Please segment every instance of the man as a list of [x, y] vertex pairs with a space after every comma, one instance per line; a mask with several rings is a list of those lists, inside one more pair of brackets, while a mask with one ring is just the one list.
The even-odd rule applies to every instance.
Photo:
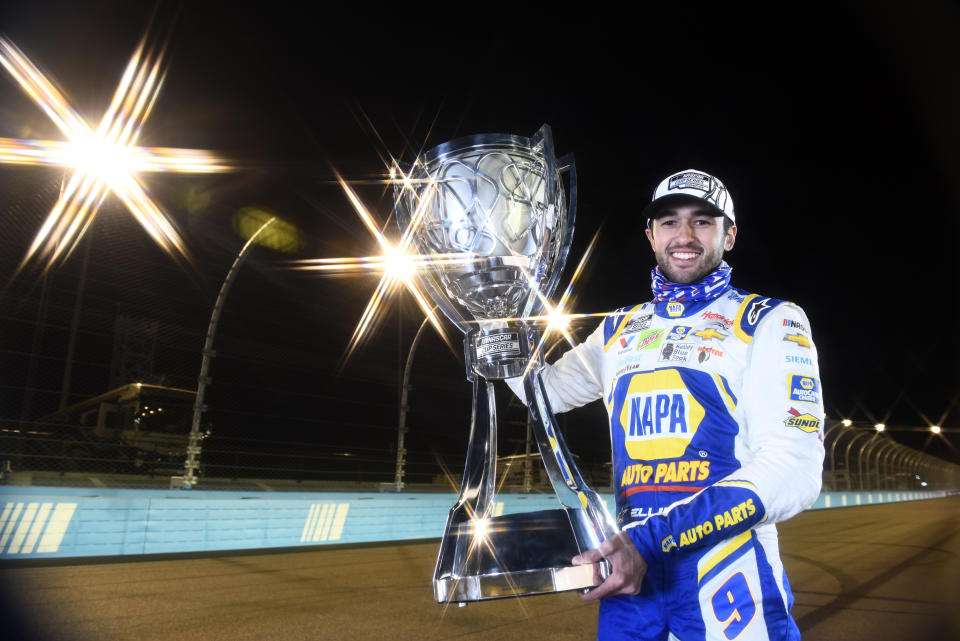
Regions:
[[554, 411], [564, 411], [602, 397], [609, 412], [617, 518], [621, 533], [573, 560], [575, 564], [609, 560], [613, 573], [583, 598], [601, 599], [598, 637], [602, 639], [682, 640], [707, 639], [799, 639], [799, 631], [789, 612], [793, 599], [779, 556], [775, 524], [812, 505], [819, 492], [823, 457], [821, 424], [824, 419], [816, 352], [805, 313], [796, 305], [733, 288], [723, 254], [734, 246], [737, 230], [732, 199], [720, 179], [693, 169], [668, 176], [657, 187], [645, 211], [646, 233], [659, 265], [652, 273], [653, 301], [623, 309], [607, 317], [586, 340], [543, 371], [544, 382]]

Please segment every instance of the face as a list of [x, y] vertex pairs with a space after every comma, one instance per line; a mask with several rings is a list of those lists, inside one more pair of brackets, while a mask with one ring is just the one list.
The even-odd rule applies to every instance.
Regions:
[[723, 216], [714, 216], [712, 211], [703, 205], [695, 204], [680, 204], [663, 210], [661, 216], [653, 220], [646, 233], [655, 254], [658, 265], [665, 276], [672, 282], [687, 284], [699, 280], [714, 270], [722, 260], [724, 251], [729, 251], [734, 244], [737, 229], [734, 225], [724, 234]]

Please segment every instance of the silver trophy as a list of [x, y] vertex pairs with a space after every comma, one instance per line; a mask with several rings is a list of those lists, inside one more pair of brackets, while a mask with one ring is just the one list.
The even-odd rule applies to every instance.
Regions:
[[[473, 409], [467, 457], [459, 497], [449, 514], [435, 569], [434, 588], [437, 602], [460, 602], [592, 588], [607, 572], [607, 564], [572, 566], [570, 558], [597, 545], [619, 531], [598, 495], [585, 484], [557, 427], [541, 378], [540, 330], [523, 319], [542, 314], [545, 300], [557, 286], [571, 244], [575, 211], [576, 173], [571, 157], [555, 158], [550, 129], [546, 124], [531, 138], [500, 134], [478, 135], [447, 142], [425, 153], [396, 185], [397, 219], [404, 233], [411, 234], [418, 253], [431, 259], [417, 277], [446, 316], [466, 334], [464, 346], [467, 377], [473, 384]], [[522, 376], [533, 428], [544, 465], [561, 507], [556, 509], [494, 516], [497, 438], [494, 380]], [[569, 173], [570, 209], [566, 205], [562, 173]]]

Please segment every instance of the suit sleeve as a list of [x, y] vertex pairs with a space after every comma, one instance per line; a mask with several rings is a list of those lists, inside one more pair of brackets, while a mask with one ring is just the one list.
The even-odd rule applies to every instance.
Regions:
[[816, 351], [809, 332], [809, 322], [801, 308], [785, 302], [772, 310], [759, 323], [750, 340], [741, 401], [745, 406], [741, 421], [748, 451], [741, 458], [746, 462], [740, 469], [686, 500], [628, 530], [641, 555], [649, 560], [704, 546], [712, 545], [764, 523], [782, 521], [809, 507], [816, 499], [820, 490], [823, 458], [822, 429], [824, 414]]
[[[603, 391], [601, 372], [603, 357], [603, 322], [584, 341], [568, 351], [552, 365], [545, 365], [541, 374], [551, 407], [556, 412], [563, 412], [575, 408], [602, 397]], [[521, 376], [505, 380], [507, 384], [522, 401], [527, 404]]]

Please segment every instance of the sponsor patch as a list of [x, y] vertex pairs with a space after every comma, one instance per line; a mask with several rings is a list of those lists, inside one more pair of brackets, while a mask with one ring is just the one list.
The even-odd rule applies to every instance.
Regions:
[[698, 361], [702, 363], [707, 360], [712, 356], [723, 357], [723, 352], [719, 350], [709, 347], [698, 346]]
[[664, 335], [664, 329], [657, 329], [655, 330], [648, 330], [641, 333], [638, 344], [637, 350], [640, 351], [658, 348]]
[[793, 374], [789, 376], [790, 392], [790, 400], [809, 403], [819, 403], [820, 399], [820, 391], [819, 382], [815, 377]]
[[673, 317], [678, 317], [682, 315], [684, 311], [685, 307], [682, 303], [673, 301], [675, 302], [667, 302], [666, 309], [668, 316]]
[[795, 427], [805, 432], [812, 433], [818, 431], [820, 424], [820, 420], [816, 417], [808, 413], [799, 413], [796, 409], [792, 408], [787, 412], [791, 415], [783, 421], [787, 427]]
[[667, 552], [678, 547], [672, 534], [664, 538], [661, 543], [662, 551], [666, 553]]
[[[716, 531], [720, 532], [727, 528], [737, 525], [755, 515], [757, 510], [752, 498], [715, 515], [710, 519], [698, 524], [693, 527], [681, 532], [678, 545], [678, 549], [691, 545]], [[662, 544], [667, 543], [665, 538]]]
[[792, 342], [797, 345], [806, 348], [810, 348], [811, 344], [808, 338], [799, 333], [797, 334], [786, 334], [783, 339], [785, 341]]
[[808, 357], [792, 355], [785, 355], [785, 363], [791, 365], [798, 365], [813, 366], [814, 364], [813, 359]]
[[653, 315], [651, 313], [643, 316], [632, 319], [625, 326], [621, 333], [623, 335], [633, 334], [648, 329], [651, 323]]
[[619, 342], [621, 347], [621, 351], [625, 350], [630, 347], [635, 337], [636, 336], [630, 336], [628, 337], [620, 337]]
[[668, 190], [683, 189], [696, 189], [704, 191], [710, 191], [710, 176], [696, 172], [685, 172], [671, 177], [668, 183]]
[[728, 329], [733, 325], [734, 321], [717, 312], [707, 311], [702, 314], [701, 316], [704, 320], [718, 322], [723, 328]]
[[684, 342], [678, 343], [666, 342], [661, 351], [658, 360], [662, 362], [668, 362], [673, 361], [686, 362], [694, 346], [694, 343]]
[[782, 327], [790, 329], [796, 329], [804, 333], [809, 334], [809, 330], [800, 322], [795, 320], [784, 318], [781, 323]]
[[625, 374], [636, 371], [640, 370], [642, 366], [639, 362], [630, 362], [623, 366], [615, 372], [615, 377], [619, 378]]
[[769, 303], [770, 298], [763, 298], [761, 299], [757, 299], [753, 302], [751, 304], [746, 314], [746, 320], [748, 324], [753, 325], [757, 324], [765, 311], [771, 307]]
[[710, 340], [714, 339], [721, 340], [725, 339], [727, 335], [720, 332], [712, 328], [708, 328], [693, 333], [694, 335], [704, 340]]
[[710, 461], [678, 461], [662, 462], [655, 464], [633, 464], [625, 467], [620, 480], [623, 496], [629, 496], [643, 490], [634, 489], [639, 485], [643, 486], [698, 482], [708, 480], [710, 473]]
[[669, 341], [682, 341], [687, 337], [692, 328], [691, 326], [678, 325], [673, 327], [666, 338]]

